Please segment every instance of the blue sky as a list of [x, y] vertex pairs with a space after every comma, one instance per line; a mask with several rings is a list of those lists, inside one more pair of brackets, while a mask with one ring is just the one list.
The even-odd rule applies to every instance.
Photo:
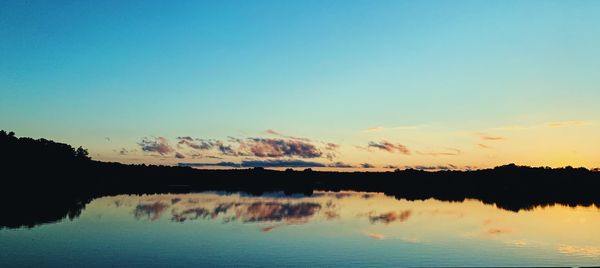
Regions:
[[[57, 1], [3, 1], [0, 7], [0, 127], [24, 136], [45, 137], [88, 147], [97, 159], [130, 162], [155, 162], [171, 164], [181, 161], [170, 156], [153, 157], [138, 144], [145, 137], [165, 137], [174, 148], [178, 136], [190, 136], [200, 139], [271, 137], [264, 131], [271, 129], [286, 135], [339, 144], [340, 148], [335, 160], [315, 159], [308, 160], [348, 162], [357, 165], [364, 161], [378, 165], [435, 165], [448, 164], [488, 166], [513, 160], [524, 164], [597, 166], [599, 143], [593, 140], [600, 131], [594, 122], [600, 118], [600, 15], [600, 3], [595, 1], [183, 1], [175, 3], [164, 1], [77, 1], [72, 3]], [[457, 149], [462, 153], [443, 159], [412, 155], [408, 157], [357, 148], [367, 146], [370, 141], [386, 141], [407, 146], [414, 151]], [[504, 137], [502, 144], [486, 145], [498, 149], [491, 154], [472, 147], [479, 144], [482, 133]], [[226, 159], [234, 161], [255, 160], [256, 155]], [[527, 130], [505, 133], [507, 126], [517, 126]], [[554, 127], [539, 128], [563, 121], [560, 133]], [[127, 156], [115, 153], [124, 147], [129, 152]], [[551, 159], [540, 160], [537, 155], [554, 155]], [[193, 159], [198, 162], [210, 162], [210, 159]], [[379, 126], [381, 131], [364, 131]]]

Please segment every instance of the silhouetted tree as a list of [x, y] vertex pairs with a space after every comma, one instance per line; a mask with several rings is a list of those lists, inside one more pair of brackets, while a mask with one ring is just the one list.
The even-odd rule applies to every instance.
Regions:
[[87, 155], [89, 155], [88, 150], [80, 146], [81, 147], [78, 147], [75, 153], [75, 157], [80, 160], [88, 160], [91, 158]]

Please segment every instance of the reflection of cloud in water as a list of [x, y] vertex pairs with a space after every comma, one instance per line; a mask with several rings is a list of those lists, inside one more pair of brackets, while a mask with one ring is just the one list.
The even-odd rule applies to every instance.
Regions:
[[155, 203], [147, 204], [138, 204], [134, 210], [134, 216], [136, 219], [147, 218], [153, 221], [159, 219], [164, 211], [165, 209], [169, 207], [169, 205], [159, 202], [153, 202]]
[[405, 210], [400, 212], [392, 211], [385, 213], [377, 215], [371, 216], [369, 216], [369, 220], [373, 223], [381, 222], [387, 224], [388, 224], [395, 221], [403, 222], [407, 220], [411, 217], [413, 211], [409, 210]]
[[278, 226], [272, 225], [268, 226], [267, 226], [261, 229], [262, 232], [266, 233], [271, 231], [276, 227]]
[[517, 240], [508, 242], [510, 244], [517, 247], [524, 247], [528, 245], [529, 243], [527, 241], [523, 240]]
[[581, 247], [581, 246], [566, 245], [562, 245], [558, 247], [558, 251], [563, 254], [580, 256], [589, 257], [600, 257], [600, 247], [585, 246]]
[[369, 199], [376, 196], [376, 194], [369, 193], [365, 193], [360, 196], [364, 199]]
[[412, 243], [421, 243], [421, 240], [419, 238], [413, 237], [401, 237], [400, 240], [405, 242]]
[[428, 211], [422, 213], [428, 213], [433, 216], [454, 216], [458, 218], [460, 218], [464, 217], [464, 213], [460, 211], [451, 210], [443, 209], [435, 209]]
[[366, 233], [367, 236], [373, 239], [377, 240], [381, 240], [385, 239], [385, 236], [383, 234], [379, 233]]
[[512, 230], [508, 228], [491, 228], [486, 231], [486, 234], [491, 235], [498, 235], [510, 233], [512, 232]]
[[[321, 204], [314, 202], [291, 203], [276, 201], [260, 201], [250, 200], [250, 202], [224, 202], [211, 205], [204, 202], [205, 200], [190, 199], [184, 200], [180, 198], [167, 198], [165, 202], [157, 201], [150, 203], [141, 203], [136, 206], [133, 212], [136, 219], [141, 219], [146, 218], [153, 221], [159, 219], [166, 209], [172, 206], [171, 213], [171, 220], [175, 222], [183, 222], [188, 220], [205, 219], [214, 219], [223, 214], [223, 221], [228, 222], [234, 220], [238, 220], [242, 222], [284, 222], [287, 224], [292, 224], [305, 223], [321, 209]], [[326, 218], [333, 218], [338, 217], [337, 212], [328, 210], [324, 214]], [[170, 205], [166, 202], [174, 204]]]
[[236, 212], [236, 218], [240, 219], [245, 222], [268, 221], [280, 221], [284, 220], [291, 221], [301, 220], [313, 216], [321, 207], [321, 205], [317, 203], [302, 203], [294, 204], [274, 202], [257, 202], [250, 204], [246, 209], [238, 209]]
[[189, 219], [194, 220], [200, 218], [205, 218], [211, 214], [209, 210], [204, 208], [194, 208], [190, 209], [187, 209], [180, 213], [176, 213], [174, 210], [172, 213], [172, 220], [178, 222], [183, 222]]
[[331, 220], [340, 218], [340, 216], [336, 211], [328, 210], [329, 211], [324, 211], [324, 215], [327, 220]]
[[339, 199], [355, 196], [355, 193], [347, 192], [337, 192], [339, 193], [334, 193], [334, 197], [337, 199]]
[[217, 215], [222, 213], [226, 213], [231, 207], [235, 205], [239, 205], [240, 204], [232, 203], [220, 203], [222, 204], [218, 204], [213, 210], [213, 215]]

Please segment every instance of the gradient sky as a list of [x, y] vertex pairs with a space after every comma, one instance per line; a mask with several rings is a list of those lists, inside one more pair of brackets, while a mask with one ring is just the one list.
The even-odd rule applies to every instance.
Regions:
[[[382, 170], [385, 166], [435, 168], [487, 167], [509, 163], [542, 166], [600, 167], [600, 1], [175, 1], [1, 1], [0, 12], [0, 128], [17, 132], [17, 136], [45, 137], [89, 149], [93, 159], [131, 163], [207, 163], [253, 161], [304, 161], [328, 166], [340, 162], [357, 168], [366, 163]], [[189, 135], [191, 143], [177, 143]]]

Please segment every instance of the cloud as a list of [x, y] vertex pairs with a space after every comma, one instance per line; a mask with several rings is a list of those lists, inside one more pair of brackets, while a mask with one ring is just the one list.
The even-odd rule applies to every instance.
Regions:
[[282, 134], [276, 131], [271, 129], [267, 129], [265, 132], [265, 133], [278, 136], [282, 136]]
[[144, 152], [152, 152], [157, 153], [161, 155], [164, 155], [170, 153], [174, 151], [172, 147], [170, 146], [168, 141], [166, 138], [162, 137], [155, 138], [151, 139], [144, 137], [138, 144]]
[[277, 160], [271, 159], [269, 160], [244, 160], [238, 163], [232, 162], [205, 163], [179, 163], [178, 166], [199, 167], [234, 167], [238, 168], [245, 167], [329, 167], [331, 166], [322, 163], [309, 161], [295, 160]]
[[292, 157], [294, 156], [304, 158], [315, 158], [320, 157], [324, 154], [314, 145], [305, 141], [295, 140], [274, 139], [268, 138], [250, 138], [245, 141], [241, 141], [240, 146], [241, 150], [245, 151], [251, 155], [258, 157]]
[[453, 156], [461, 154], [462, 151], [458, 149], [452, 148], [448, 148], [444, 151], [425, 152], [417, 151], [417, 154], [423, 155], [434, 156], [434, 157], [441, 156]]
[[327, 152], [326, 151], [325, 157], [331, 161], [336, 157], [337, 150], [340, 146], [340, 145], [333, 143], [326, 143], [324, 148]]
[[175, 156], [176, 158], [181, 159], [185, 158], [185, 155], [181, 154], [183, 153], [177, 152], [176, 151]]
[[197, 150], [208, 150], [215, 149], [224, 155], [231, 156], [237, 156], [240, 154], [234, 149], [233, 149], [231, 145], [227, 145], [223, 143], [224, 142], [219, 140], [195, 139], [189, 136], [184, 136], [182, 137], [178, 137], [178, 145], [180, 146], [184, 145]]
[[375, 166], [371, 164], [367, 163], [363, 163], [359, 165], [363, 168], [375, 168]]
[[385, 213], [373, 216], [369, 216], [369, 220], [373, 223], [381, 222], [385, 224], [388, 224], [395, 221], [403, 222], [409, 219], [412, 215], [412, 211], [410, 210], [403, 210], [405, 211], [398, 212], [392, 211]]
[[398, 166], [394, 165], [386, 165], [382, 168], [390, 169], [394, 169], [399, 168]]
[[250, 161], [242, 161], [241, 165], [244, 167], [325, 167], [325, 165], [321, 163], [315, 162], [306, 161], [298, 160], [263, 160], [265, 161], [257, 160], [252, 160]]
[[490, 141], [496, 141], [505, 140], [505, 138], [500, 136], [489, 135], [484, 133], [478, 133], [479, 137], [483, 140]]
[[194, 138], [190, 136], [183, 136], [177, 137], [178, 143], [178, 148], [188, 147], [197, 150], [216, 150], [219, 154], [227, 156], [251, 156], [263, 158], [276, 158], [289, 157], [312, 158], [325, 157], [332, 161], [336, 156], [336, 152], [340, 145], [333, 143], [328, 143], [322, 142], [322, 150], [307, 138], [300, 138], [284, 135], [272, 129], [267, 129], [265, 133], [283, 138], [269, 138], [255, 137], [240, 139], [242, 138], [228, 137], [227, 143], [220, 140]]
[[478, 145], [480, 148], [487, 149], [493, 149], [493, 147], [483, 144], [479, 143]]
[[194, 139], [192, 137], [188, 136], [184, 136], [180, 137], [177, 137], [178, 140], [183, 141], [193, 142]]
[[339, 144], [331, 143], [327, 143], [325, 148], [326, 150], [330, 150], [334, 151], [338, 149], [340, 146]]
[[355, 166], [341, 162], [333, 162], [335, 163], [328, 164], [327, 167], [342, 168], [352, 168]]
[[453, 165], [446, 166], [442, 165], [433, 166], [415, 165], [417, 166], [405, 166], [405, 169], [428, 170], [426, 171], [439, 170], [447, 170], [454, 169], [457, 167]]
[[128, 154], [128, 150], [124, 148], [121, 148], [118, 153], [120, 154], [118, 155], [126, 155]]
[[187, 167], [233, 167], [238, 168], [242, 167], [241, 163], [227, 162], [219, 162], [217, 163], [178, 163], [178, 166]]
[[213, 148], [219, 143], [221, 142], [217, 141], [209, 140], [197, 139], [193, 139], [193, 138], [189, 136], [185, 136], [183, 137], [177, 137], [178, 143], [178, 145], [185, 145], [191, 148], [199, 150], [209, 150]]
[[405, 146], [401, 144], [393, 144], [389, 142], [384, 140], [385, 141], [378, 142], [374, 142], [372, 141], [368, 143], [368, 148], [375, 148], [386, 151], [391, 153], [393, 152], [397, 152], [405, 155], [409, 155], [410, 154], [410, 150]]
[[221, 142], [219, 141], [217, 144], [217, 149], [224, 155], [232, 156], [236, 156], [240, 154], [234, 150], [230, 145], [225, 145]]

